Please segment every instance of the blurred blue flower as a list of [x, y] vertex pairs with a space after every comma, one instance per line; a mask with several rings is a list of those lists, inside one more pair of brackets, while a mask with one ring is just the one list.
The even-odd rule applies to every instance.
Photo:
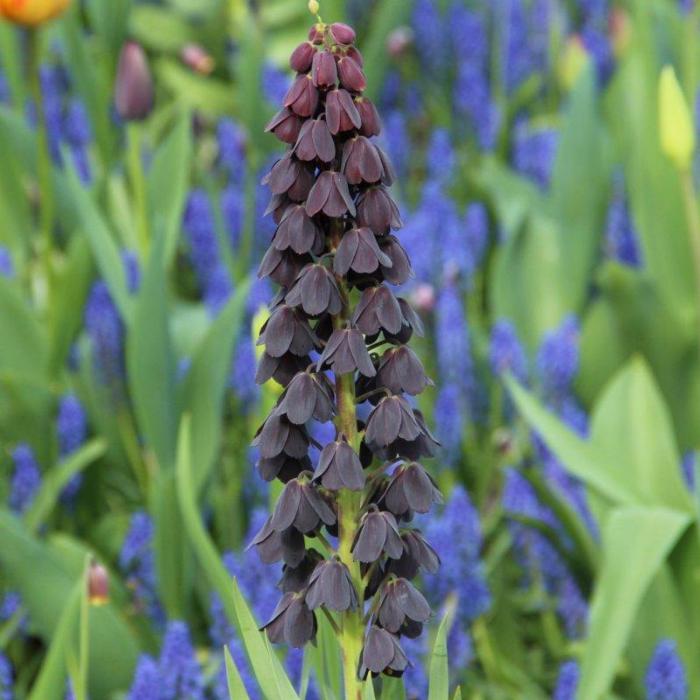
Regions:
[[482, 536], [479, 515], [465, 490], [460, 486], [456, 486], [441, 513], [426, 520], [425, 525], [426, 537], [441, 558], [441, 569], [436, 575], [425, 575], [425, 593], [434, 605], [441, 605], [449, 594], [455, 594], [458, 598], [458, 606], [457, 619], [459, 623], [467, 626], [474, 620], [488, 610], [491, 604], [491, 596], [481, 561]]
[[189, 195], [184, 214], [184, 230], [189, 246], [189, 256], [201, 289], [206, 289], [208, 280], [214, 273], [220, 258], [219, 247], [213, 210], [207, 193], [201, 189], [195, 189]]
[[[251, 671], [246, 653], [241, 643], [235, 637], [228, 641], [226, 645], [237, 668], [249, 696], [250, 700], [261, 700], [262, 697], [259, 690], [258, 685]], [[225, 663], [223, 654], [221, 654], [221, 662], [212, 686], [213, 700], [230, 700]]]
[[381, 139], [396, 170], [398, 177], [402, 179], [407, 175], [411, 152], [411, 145], [406, 118], [401, 110], [397, 109], [393, 109], [386, 113], [383, 120], [383, 129], [381, 135]]
[[158, 664], [153, 658], [147, 655], [141, 655], [138, 660], [132, 684], [127, 696], [127, 700], [160, 700], [163, 684], [163, 682]]
[[216, 316], [221, 311], [228, 301], [233, 290], [233, 285], [229, 271], [225, 263], [219, 262], [210, 273], [207, 279], [204, 292], [204, 303], [211, 315]]
[[429, 681], [426, 669], [427, 658], [429, 654], [428, 641], [428, 634], [423, 634], [414, 639], [406, 637], [402, 638], [400, 642], [402, 648], [412, 663], [408, 667], [403, 676], [403, 680], [407, 697], [411, 700], [423, 699], [428, 697], [429, 689]]
[[675, 641], [668, 639], [664, 639], [657, 644], [650, 661], [645, 676], [646, 700], [687, 700], [688, 694], [688, 684], [683, 663], [678, 653]]
[[186, 623], [179, 621], [170, 621], [167, 626], [160, 657], [158, 664], [161, 678], [160, 700], [204, 700], [204, 683], [201, 669], [197, 660]]
[[125, 276], [127, 291], [131, 294], [136, 293], [140, 287], [141, 277], [141, 273], [139, 261], [137, 254], [133, 251], [128, 249], [121, 250], [121, 257]]
[[611, 258], [629, 266], [638, 267], [642, 261], [637, 232], [630, 214], [626, 194], [623, 175], [619, 173], [615, 178], [613, 186], [613, 195], [608, 209], [605, 232], [606, 236], [605, 243], [606, 252]]
[[41, 473], [32, 449], [28, 444], [22, 443], [16, 447], [12, 453], [12, 458], [14, 466], [9, 501], [9, 507], [15, 514], [23, 514], [32, 504], [41, 484]]
[[431, 76], [435, 77], [447, 64], [448, 53], [447, 32], [440, 10], [439, 3], [435, 0], [417, 0], [414, 5], [412, 15], [412, 27], [414, 31], [416, 48], [422, 64]]
[[244, 130], [230, 118], [224, 118], [217, 124], [217, 140], [219, 152], [219, 162], [227, 172], [233, 183], [239, 185], [243, 182], [246, 166], [246, 136]]
[[276, 107], [283, 102], [284, 97], [290, 86], [291, 82], [288, 71], [281, 70], [273, 64], [268, 62], [264, 64], [262, 71], [262, 86], [265, 99], [272, 105]]
[[563, 397], [569, 393], [573, 381], [579, 369], [579, 344], [580, 328], [578, 319], [574, 315], [568, 314], [557, 328], [546, 333], [541, 343], [537, 356], [537, 365], [546, 395], [555, 398]]
[[600, 22], [588, 21], [580, 32], [580, 37], [584, 47], [593, 60], [600, 83], [605, 83], [611, 76], [614, 66], [614, 58], [613, 49], [606, 28], [606, 22]]
[[456, 158], [450, 135], [447, 129], [441, 128], [435, 128], [432, 133], [428, 145], [426, 156], [427, 174], [429, 182], [437, 182], [444, 185], [449, 183], [455, 167], [456, 162]]
[[220, 206], [224, 223], [225, 224], [232, 250], [236, 251], [240, 243], [244, 225], [245, 213], [245, 204], [242, 190], [239, 185], [231, 184], [223, 189], [220, 196]]
[[499, 376], [509, 372], [521, 382], [526, 382], [528, 373], [527, 360], [524, 348], [519, 339], [514, 324], [506, 319], [500, 319], [493, 325], [490, 341], [490, 363], [492, 371]]
[[231, 367], [229, 385], [233, 390], [242, 407], [248, 409], [253, 407], [259, 396], [260, 388], [255, 381], [256, 361], [254, 342], [248, 333], [243, 333], [238, 340]]
[[548, 188], [556, 155], [559, 137], [558, 131], [550, 128], [533, 128], [523, 120], [519, 120], [514, 127], [513, 156], [513, 164], [516, 170], [523, 175], [533, 180], [540, 189], [544, 190]]
[[435, 338], [437, 354], [437, 361], [440, 378], [444, 383], [451, 383], [467, 394], [473, 387], [473, 368], [469, 335], [466, 319], [466, 314], [460, 291], [454, 283], [446, 282], [438, 296], [436, 306], [436, 319]]
[[566, 636], [570, 639], [580, 639], [585, 636], [588, 617], [588, 604], [573, 577], [567, 575], [562, 578], [555, 592], [557, 596], [557, 612], [563, 625]]
[[91, 181], [91, 170], [88, 150], [93, 138], [92, 130], [88, 114], [85, 105], [81, 100], [73, 99], [68, 104], [65, 111], [63, 122], [63, 136], [71, 151], [76, 170], [81, 181], [86, 184]]
[[[79, 399], [74, 394], [70, 393], [60, 397], [56, 422], [60, 458], [64, 458], [73, 453], [83, 445], [87, 436], [87, 417], [83, 406]], [[75, 498], [80, 488], [82, 481], [82, 474], [75, 474], [62, 491], [61, 498], [65, 503], [71, 503]]]
[[580, 673], [579, 664], [575, 661], [571, 660], [563, 663], [560, 667], [557, 681], [553, 695], [551, 700], [576, 700], [576, 693], [579, 681]]
[[104, 281], [98, 280], [93, 285], [89, 293], [85, 308], [84, 321], [87, 334], [91, 341], [94, 366], [99, 378], [103, 383], [113, 385], [124, 376], [124, 355], [123, 351], [124, 335], [124, 327], [117, 308]]
[[135, 600], [138, 606], [143, 608], [149, 616], [157, 622], [162, 621], [162, 611], [158, 600], [156, 574], [152, 541], [153, 537], [153, 524], [149, 515], [142, 511], [137, 511], [132, 514], [129, 527], [123, 543], [119, 558], [119, 564], [122, 574], [126, 577], [127, 583], [134, 593]]
[[463, 428], [468, 416], [463, 396], [460, 391], [455, 385], [447, 383], [440, 388], [434, 406], [434, 423], [436, 427], [436, 436], [441, 444], [441, 449], [445, 456], [446, 466], [455, 464], [461, 455]]
[[0, 700], [14, 700], [14, 690], [13, 671], [9, 660], [4, 654], [0, 653]]
[[10, 251], [5, 246], [0, 246], [0, 276], [7, 278], [11, 278], [14, 277], [14, 265]]
[[532, 34], [533, 19], [541, 19], [530, 17], [524, 0], [504, 0], [498, 7], [499, 14], [498, 25], [502, 31], [501, 48], [501, 57], [503, 69], [503, 78], [506, 90], [510, 94], [514, 92], [537, 70], [543, 67], [538, 61], [540, 49], [536, 42], [542, 33], [546, 34], [544, 28], [540, 28], [536, 36]]
[[681, 463], [681, 468], [685, 483], [692, 492], [695, 488], [695, 475], [696, 455], [695, 451], [691, 450], [684, 453]]

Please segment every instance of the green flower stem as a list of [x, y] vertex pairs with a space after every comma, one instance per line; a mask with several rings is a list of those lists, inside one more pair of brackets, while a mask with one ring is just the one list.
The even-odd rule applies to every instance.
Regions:
[[700, 214], [698, 210], [697, 202], [694, 185], [691, 172], [689, 170], [680, 172], [680, 177], [691, 245], [694, 269], [696, 290], [696, 309], [698, 328], [698, 348], [700, 352]]
[[88, 582], [90, 566], [90, 557], [86, 556], [83, 578], [83, 590], [81, 598], [79, 649], [79, 669], [78, 678], [75, 679], [76, 687], [74, 688], [76, 700], [88, 700], [89, 643], [89, 622], [90, 606], [88, 590]]
[[127, 126], [128, 158], [128, 170], [131, 189], [136, 216], [137, 239], [142, 257], [146, 259], [150, 245], [148, 206], [142, 155], [142, 128], [140, 122], [130, 122]]
[[39, 250], [44, 269], [47, 299], [51, 299], [52, 280], [53, 276], [51, 260], [53, 242], [52, 236], [55, 213], [55, 206], [52, 177], [52, 163], [49, 145], [49, 138], [46, 120], [45, 103], [40, 79], [41, 43], [38, 29], [29, 29], [28, 34], [29, 78], [31, 94], [35, 105], [37, 126], [37, 173], [39, 192]]

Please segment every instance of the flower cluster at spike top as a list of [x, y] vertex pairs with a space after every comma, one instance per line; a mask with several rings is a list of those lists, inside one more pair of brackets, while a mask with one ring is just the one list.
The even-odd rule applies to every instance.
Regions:
[[[362, 94], [366, 86], [362, 56], [354, 45], [355, 32], [346, 24], [317, 23], [310, 30], [309, 39], [294, 50], [289, 63], [297, 74], [280, 111], [266, 128], [291, 147], [264, 178], [273, 195], [268, 209], [278, 226], [258, 273], [280, 284], [258, 342], [265, 347], [256, 377], [261, 384], [272, 379], [285, 388], [253, 442], [261, 454], [257, 469], [264, 480], [278, 479], [285, 485], [271, 515], [253, 541], [265, 562], [285, 561], [281, 600], [265, 628], [271, 640], [299, 648], [316, 637], [320, 609], [335, 616], [342, 637], [362, 636], [362, 654], [348, 662], [363, 680], [370, 674], [402, 675], [410, 663], [398, 640], [418, 637], [431, 614], [429, 604], [411, 582], [421, 569], [435, 574], [440, 560], [419, 530], [408, 526], [415, 513], [426, 513], [442, 496], [418, 459], [434, 455], [438, 445], [421, 414], [406, 397], [418, 395], [430, 384], [419, 358], [406, 344], [414, 333], [422, 334], [422, 324], [410, 305], [387, 286], [405, 284], [412, 276], [411, 263], [394, 232], [402, 226], [398, 210], [388, 190], [395, 178], [388, 157], [372, 139], [382, 130], [375, 105]], [[320, 450], [316, 465], [308, 457], [312, 439], [307, 424], [335, 422], [334, 436]], [[368, 403], [365, 420], [359, 418], [358, 407]]]

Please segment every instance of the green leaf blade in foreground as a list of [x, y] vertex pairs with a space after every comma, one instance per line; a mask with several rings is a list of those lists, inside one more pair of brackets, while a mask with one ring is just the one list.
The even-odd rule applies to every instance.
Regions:
[[447, 642], [447, 634], [450, 623], [449, 614], [445, 614], [439, 626], [430, 660], [429, 693], [428, 700], [449, 700], [449, 676]]
[[249, 700], [249, 696], [243, 682], [237, 667], [227, 646], [224, 650], [225, 658], [225, 663], [229, 696], [231, 700]]
[[602, 698], [610, 688], [622, 653], [627, 642], [641, 601], [654, 576], [690, 521], [688, 515], [661, 508], [647, 508], [628, 506], [613, 510], [604, 524], [602, 533], [604, 560], [590, 606], [589, 629], [582, 665], [582, 673], [577, 698]]
[[258, 630], [256, 621], [241, 594], [236, 582], [232, 580], [222, 563], [220, 557], [203, 525], [196, 505], [191, 467], [190, 420], [186, 415], [182, 421], [179, 434], [177, 458], [177, 492], [184, 528], [207, 578], [220, 597], [228, 619], [235, 627], [245, 647], [252, 670], [263, 694], [269, 700], [300, 700], [284, 671], [278, 658], [271, 650], [265, 636]]

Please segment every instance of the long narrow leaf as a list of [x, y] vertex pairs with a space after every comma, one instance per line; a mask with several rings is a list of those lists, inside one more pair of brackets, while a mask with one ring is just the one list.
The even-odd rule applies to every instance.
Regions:
[[447, 634], [450, 622], [448, 614], [445, 614], [438, 629], [430, 661], [429, 690], [428, 700], [449, 700], [449, 677], [447, 643]]

